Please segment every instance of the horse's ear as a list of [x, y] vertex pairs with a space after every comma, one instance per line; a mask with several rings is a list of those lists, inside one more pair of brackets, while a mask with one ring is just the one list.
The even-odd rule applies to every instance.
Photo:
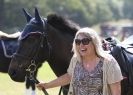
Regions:
[[22, 9], [27, 20], [28, 23], [31, 19], [32, 17], [24, 8]]
[[38, 11], [36, 7], [35, 10], [35, 19], [39, 22], [41, 23], [42, 21]]

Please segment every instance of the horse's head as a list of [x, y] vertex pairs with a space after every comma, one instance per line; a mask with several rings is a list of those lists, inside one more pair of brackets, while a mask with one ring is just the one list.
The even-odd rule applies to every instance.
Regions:
[[[23, 30], [21, 35], [19, 39], [19, 46], [11, 61], [8, 73], [9, 73], [10, 77], [15, 81], [23, 82], [25, 80], [26, 72], [29, 71], [31, 73], [35, 71], [39, 64], [39, 62], [42, 63], [44, 59], [42, 61], [42, 57], [47, 56], [44, 58], [47, 58], [48, 54], [46, 52], [48, 52], [49, 46], [48, 48], [47, 36], [45, 31], [46, 29], [46, 19], [45, 19], [41, 17], [40, 16], [37, 9], [35, 9], [35, 17], [32, 17], [28, 12], [23, 9], [26, 19], [27, 19], [27, 23], [24, 29]], [[45, 51], [45, 56], [44, 53]], [[41, 51], [43, 50], [43, 52]]]

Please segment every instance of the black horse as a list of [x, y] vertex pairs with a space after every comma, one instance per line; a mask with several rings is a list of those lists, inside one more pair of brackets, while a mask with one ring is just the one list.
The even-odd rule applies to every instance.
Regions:
[[[15, 53], [17, 48], [18, 48], [18, 43], [19, 45], [18, 40], [19, 35], [20, 37], [20, 32], [17, 32], [12, 34], [8, 34], [1, 31], [0, 32], [0, 72], [4, 73], [8, 73], [9, 64], [10, 64], [13, 53]], [[28, 91], [29, 88], [32, 87], [32, 95], [35, 95], [35, 84], [33, 83], [28, 79], [26, 81], [26, 90]], [[36, 71], [36, 73], [35, 76], [37, 73]], [[28, 92], [27, 93], [28, 95]]]
[[[23, 82], [25, 79], [26, 74], [27, 76], [27, 70], [29, 70], [31, 66], [33, 68], [31, 69], [36, 69], [36, 65], [37, 66], [45, 61], [47, 61], [57, 77], [61, 76], [62, 75], [67, 72], [67, 69], [69, 65], [69, 62], [73, 54], [71, 51], [72, 44], [74, 36], [76, 32], [79, 28], [80, 27], [73, 22], [60, 17], [54, 14], [48, 16], [47, 19], [43, 18], [41, 18], [36, 8], [35, 13], [35, 17], [32, 17], [24, 10], [25, 15], [27, 19], [27, 23], [19, 39], [19, 46], [12, 60], [9, 68], [9, 72], [8, 72], [11, 78], [15, 81]], [[66, 95], [67, 91], [65, 88], [68, 89], [68, 86], [65, 86], [63, 90], [64, 91], [64, 95]]]
[[[67, 72], [67, 69], [69, 65], [70, 60], [73, 54], [71, 51], [73, 39], [75, 35], [76, 32], [80, 27], [74, 23], [73, 23], [69, 20], [68, 20], [56, 15], [50, 15], [46, 18], [48, 19], [40, 17], [39, 13], [38, 12], [36, 8], [35, 10], [35, 17], [31, 17], [31, 15], [25, 11], [24, 12], [27, 19], [27, 23], [21, 35], [20, 40], [19, 48], [17, 50], [12, 60], [9, 68], [9, 72], [8, 72], [10, 76], [14, 81], [18, 81], [21, 82], [25, 80], [25, 76], [27, 75], [27, 71], [34, 71], [38, 65], [38, 64], [42, 64], [44, 61], [48, 61], [49, 64], [52, 69], [57, 76], [61, 76], [63, 74]], [[128, 88], [128, 80], [125, 81], [127, 82], [122, 83], [122, 88], [124, 88], [123, 92], [122, 90], [122, 95], [127, 95], [127, 93], [128, 91], [124, 89], [127, 88]], [[63, 90], [65, 95], [67, 94], [67, 90], [66, 93], [64, 89]], [[129, 94], [128, 95], [133, 95], [133, 93]], [[117, 63], [121, 64], [121, 61]]]

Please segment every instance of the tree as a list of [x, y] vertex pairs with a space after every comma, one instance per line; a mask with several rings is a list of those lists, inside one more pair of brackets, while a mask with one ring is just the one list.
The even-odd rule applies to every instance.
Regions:
[[107, 4], [109, 7], [112, 13], [113, 18], [116, 20], [117, 20], [121, 19], [123, 15], [122, 12], [123, 0], [107, 0]]
[[123, 6], [123, 10], [124, 18], [133, 19], [133, 0], [125, 0]]
[[[23, 27], [25, 20], [22, 10], [22, 8], [26, 8], [32, 15], [34, 12], [34, 8], [36, 5], [38, 9], [39, 8], [40, 13], [45, 17], [47, 17], [47, 15], [51, 13], [55, 13], [63, 16], [72, 20], [77, 23], [81, 26], [91, 26], [98, 23], [105, 22], [111, 20], [117, 20], [122, 17], [122, 12], [124, 12], [124, 16], [128, 18], [132, 18], [133, 11], [128, 12], [127, 9], [129, 10], [129, 7], [132, 11], [132, 8], [133, 0], [125, 0], [127, 1], [121, 0], [63, 0], [65, 1], [59, 0], [32, 0], [32, 2], [29, 0], [12, 0], [14, 1], [8, 0], [0, 0], [0, 9], [2, 13], [3, 11], [4, 16], [2, 15], [0, 15], [1, 17], [0, 18], [3, 18], [0, 23], [1, 25], [4, 24], [4, 26], [8, 28], [17, 27]], [[124, 1], [124, 6], [122, 6], [123, 4]], [[128, 7], [125, 6], [128, 5]], [[123, 9], [123, 11], [121, 10]]]
[[3, 30], [4, 21], [5, 17], [4, 19], [5, 12], [5, 7], [4, 9], [5, 5], [5, 4], [4, 0], [0, 0], [0, 13], [1, 11], [0, 18], [0, 30]]

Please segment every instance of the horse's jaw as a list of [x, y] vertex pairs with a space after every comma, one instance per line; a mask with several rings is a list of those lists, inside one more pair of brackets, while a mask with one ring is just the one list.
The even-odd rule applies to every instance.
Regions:
[[24, 82], [25, 80], [25, 74], [23, 73], [26, 73], [19, 70], [17, 70], [10, 68], [8, 71], [8, 73], [11, 79], [16, 82]]
[[16, 78], [10, 76], [11, 79], [16, 82], [24, 82], [25, 80], [26, 79]]

